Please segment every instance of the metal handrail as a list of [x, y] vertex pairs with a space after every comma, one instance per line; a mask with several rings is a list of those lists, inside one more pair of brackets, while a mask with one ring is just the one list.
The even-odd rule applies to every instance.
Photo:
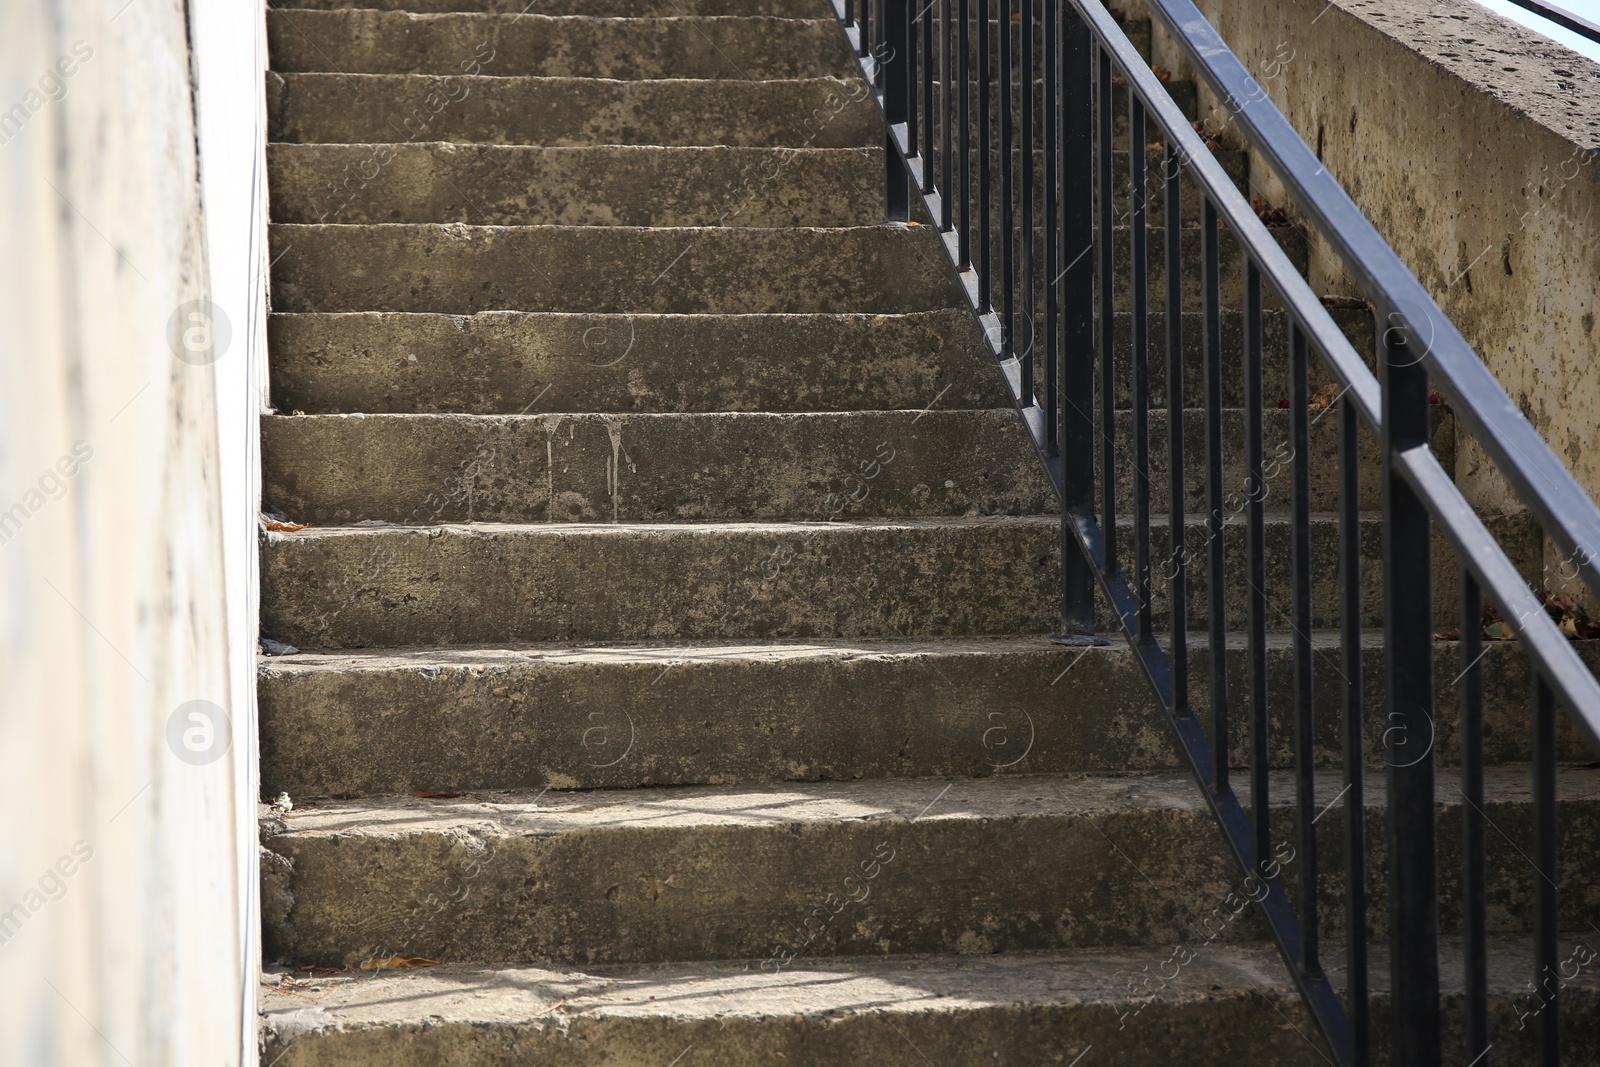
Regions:
[[1600, 42], [1600, 25], [1553, 4], [1548, 3], [1543, 0], [1509, 0], [1509, 2], [1541, 16], [1593, 41]]
[[[913, 184], [932, 219], [991, 353], [1063, 505], [1062, 641], [1094, 643], [1094, 590], [1105, 594], [1240, 867], [1262, 890], [1259, 898], [1279, 952], [1337, 1062], [1367, 1063], [1366, 868], [1357, 433], [1363, 424], [1382, 446], [1387, 745], [1390, 734], [1433, 729], [1431, 526], [1436, 523], [1461, 559], [1462, 751], [1468, 1063], [1489, 1049], [1486, 993], [1483, 699], [1479, 614], [1485, 594], [1504, 611], [1534, 666], [1534, 863], [1546, 872], [1555, 866], [1555, 701], [1561, 700], [1592, 747], [1600, 747], [1600, 687], [1430, 449], [1429, 378], [1599, 598], [1600, 513], [1458, 333], [1189, 0], [1145, 0], [1152, 13], [1227, 107], [1255, 153], [1273, 169], [1307, 219], [1342, 258], [1385, 325], [1374, 375], [1099, 0], [1020, 0], [1021, 198], [1014, 196], [1012, 0], [953, 0], [910, 0], [833, 0], [840, 21], [885, 114], [887, 217], [908, 221]], [[1228, 673], [1222, 655], [1210, 656], [1210, 737], [1188, 700], [1185, 519], [1181, 187], [1184, 173], [1200, 187], [1205, 406], [1209, 631], [1214, 650], [1225, 640], [1219, 234], [1223, 226], [1244, 252], [1247, 609], [1250, 814], [1231, 785]], [[1313, 789], [1307, 361], [1314, 351], [1339, 386], [1340, 644], [1343, 648], [1347, 1008], [1319, 964]], [[1264, 569], [1263, 286], [1275, 294], [1290, 324], [1291, 496], [1297, 868], [1293, 905], [1269, 853]], [[1390, 930], [1397, 1063], [1440, 1063], [1437, 874], [1432, 743], [1421, 761], [1388, 767]], [[1162, 648], [1153, 618], [1148, 419], [1149, 265], [1145, 128], [1152, 122], [1163, 143], [1166, 271], [1171, 629]], [[1120, 559], [1114, 393], [1113, 84], [1128, 85], [1129, 276], [1133, 351], [1132, 575]], [[1555, 883], [1546, 877], [1535, 892], [1535, 976], [1549, 998], [1538, 1022], [1541, 1063], [1557, 1063]], [[1034, 275], [1035, 3], [1043, 15], [1043, 280]], [[1000, 159], [1001, 249], [991, 249], [994, 155]], [[991, 13], [997, 6], [999, 72], [991, 72]], [[1044, 399], [1033, 372], [1036, 349], [1043, 353]], [[977, 87], [976, 139], [971, 118], [973, 81]], [[1020, 264], [1013, 233], [1024, 235]]]

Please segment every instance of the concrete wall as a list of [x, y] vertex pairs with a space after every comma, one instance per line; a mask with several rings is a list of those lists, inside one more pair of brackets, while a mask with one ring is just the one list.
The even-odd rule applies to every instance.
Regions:
[[227, 351], [205, 338], [208, 269], [196, 149], [189, 24], [184, 0], [7, 0], [0, 13], [0, 776], [9, 806], [0, 864], [0, 1064], [214, 1064], [239, 1062], [247, 1020], [243, 855], [254, 847], [239, 830], [253, 817], [232, 739], [229, 661], [214, 357]]
[[[1591, 495], [1600, 496], [1600, 373], [1596, 373], [1596, 304], [1600, 275], [1600, 66], [1466, 0], [1197, 0], [1198, 5], [1270, 96], [1426, 287]], [[1517, 506], [1509, 490], [1463, 433], [1456, 474], [1469, 498], [1486, 510]], [[1314, 242], [1311, 276], [1320, 292], [1352, 292], [1336, 259]], [[1182, 73], [1175, 50], [1157, 32], [1153, 60]], [[1284, 204], [1281, 188], [1256, 164], [1252, 178], [1269, 200]], [[1212, 129], [1228, 125], [1220, 107], [1208, 115]], [[1560, 559], [1550, 558], [1546, 576], [1557, 585]], [[1202, 114], [1217, 105], [1202, 92]], [[1138, 0], [1117, 1], [1137, 10]]]

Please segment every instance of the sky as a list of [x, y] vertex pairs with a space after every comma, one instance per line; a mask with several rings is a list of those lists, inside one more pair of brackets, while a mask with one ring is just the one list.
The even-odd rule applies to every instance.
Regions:
[[[1588, 39], [1506, 0], [1474, 0], [1480, 5], [1534, 30], [1600, 63], [1600, 44]], [[1600, 23], [1600, 0], [1547, 0], [1552, 4], [1591, 22]]]

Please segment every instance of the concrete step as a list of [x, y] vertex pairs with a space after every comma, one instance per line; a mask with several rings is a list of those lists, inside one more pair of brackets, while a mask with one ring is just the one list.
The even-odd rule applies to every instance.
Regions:
[[730, 522], [1039, 514], [1054, 509], [1055, 495], [1015, 410], [604, 415], [343, 415], [262, 418], [264, 501], [301, 522], [336, 526], [373, 518], [415, 526], [443, 522]]
[[273, 221], [293, 223], [469, 223], [483, 225], [555, 225], [833, 227], [875, 225], [884, 221], [882, 154], [864, 149], [780, 149], [705, 147], [605, 146], [556, 148], [429, 143], [386, 145], [268, 145]]
[[[910, 312], [962, 306], [963, 297], [931, 227], [878, 226], [833, 228], [550, 226], [485, 227], [450, 224], [272, 225], [274, 311], [401, 311], [467, 314], [489, 310], [692, 313]], [[1233, 241], [1220, 243], [1220, 296], [1225, 308], [1241, 305], [1243, 255]], [[1184, 309], [1202, 309], [1198, 230], [1184, 246]], [[1127, 230], [1119, 226], [1113, 235], [1119, 307], [1128, 307]], [[1284, 228], [1271, 231], [1299, 268], [1306, 266], [1306, 238], [1300, 230]], [[1154, 311], [1164, 307], [1164, 258], [1151, 257], [1149, 304]], [[989, 252], [998, 272], [1000, 248], [996, 238]], [[1159, 242], [1162, 230], [1151, 228], [1151, 244]]]
[[[350, 967], [377, 956], [419, 956], [443, 962], [647, 963], [689, 959], [785, 960], [787, 954], [827, 957], [916, 952], [998, 952], [1176, 944], [1195, 935], [1199, 918], [1233, 894], [1241, 878], [1192, 776], [1175, 773], [894, 780], [579, 792], [533, 792], [326, 802], [292, 816], [263, 842], [264, 955], [270, 961]], [[1528, 933], [1535, 878], [1514, 840], [1527, 831], [1531, 807], [1528, 766], [1486, 768], [1484, 809], [1504, 833], [1488, 841], [1489, 928], [1497, 934]], [[1584, 855], [1600, 845], [1600, 770], [1562, 767], [1557, 774], [1560, 832], [1568, 855]], [[1289, 879], [1295, 870], [1292, 776], [1277, 772], [1269, 787], [1278, 859]], [[1575, 929], [1600, 912], [1582, 892], [1587, 873], [1565, 873], [1562, 925]], [[1338, 885], [1342, 819], [1335, 815], [1317, 826], [1331, 905]], [[1442, 932], [1459, 931], [1459, 865], [1443, 862], [1439, 870]], [[1437, 795], [1441, 842], [1459, 835], [1461, 797], [1449, 775], [1440, 775]], [[1381, 845], [1370, 856], [1373, 933], [1386, 927], [1386, 866]], [[1368, 780], [1366, 811], [1372, 840], [1382, 841], [1385, 791], [1381, 775]], [[1229, 941], [1263, 936], [1266, 924], [1249, 908], [1229, 925]], [[1319, 808], [1336, 808], [1342, 785], [1331, 777], [1317, 791]], [[1329, 907], [1323, 925], [1331, 932], [1342, 926], [1342, 908]]]
[[497, 144], [572, 145], [617, 144], [840, 148], [882, 145], [881, 117], [863, 81], [822, 78], [752, 82], [721, 80], [612, 81], [603, 79], [400, 75], [268, 72], [269, 141], [309, 143], [452, 142]]
[[[1269, 307], [1263, 314], [1263, 395], [1270, 406], [1289, 396], [1289, 322], [1283, 310]], [[1220, 349], [1223, 354], [1223, 406], [1236, 409], [1244, 404], [1243, 377], [1239, 370], [1243, 349], [1243, 312], [1224, 308], [1220, 317]], [[1204, 405], [1204, 321], [1202, 311], [1183, 310], [1184, 400], [1189, 405]], [[1166, 312], [1154, 311], [1148, 321], [1147, 369], [1152, 406], [1166, 406]], [[1114, 325], [1116, 402], [1119, 408], [1132, 407], [1132, 313], [1124, 311], [1116, 314]], [[1330, 315], [1356, 350], [1373, 367], [1376, 333], [1372, 312], [1364, 307], [1328, 309]], [[1307, 362], [1311, 392], [1333, 380], [1314, 353]]]
[[[1089, 649], [1053, 646], [1043, 637], [971, 639], [382, 650], [262, 658], [259, 668], [262, 794], [300, 798], [541, 787], [588, 789], [640, 786], [1080, 772], [1176, 770], [1184, 766], [1172, 734], [1125, 642]], [[1484, 653], [1486, 757], [1492, 765], [1529, 759], [1529, 666], [1519, 643], [1488, 643]], [[1337, 632], [1313, 634], [1316, 762], [1328, 775], [1342, 774], [1341, 708], [1347, 684]], [[1275, 767], [1292, 767], [1293, 653], [1285, 634], [1269, 636], [1270, 759]], [[1458, 760], [1458, 643], [1435, 645], [1438, 694], [1431, 750], [1443, 766]], [[1384, 760], [1382, 635], [1369, 632], [1361, 648], [1369, 766], [1377, 773]], [[1203, 723], [1209, 720], [1209, 651], [1205, 633], [1190, 634], [1191, 700]], [[1237, 695], [1248, 674], [1246, 638], [1231, 634], [1226, 664]], [[1561, 760], [1581, 762], [1591, 759], [1567, 716], [1559, 720]], [[1247, 715], [1242, 699], [1231, 722], [1235, 765], [1247, 758]], [[1600, 642], [1575, 646], [1592, 666], [1600, 667]]]
[[262, 632], [303, 648], [564, 641], [730, 638], [1046, 633], [1055, 625], [1059, 525], [1052, 517], [782, 524], [455, 526], [429, 527], [334, 527], [268, 535], [262, 551]]
[[[1043, 635], [1058, 627], [1059, 519], [1041, 516], [768, 524], [343, 526], [266, 535], [262, 550], [262, 633], [295, 646], [314, 649], [530, 642]], [[1323, 512], [1312, 516], [1313, 627], [1337, 626], [1337, 521]], [[1223, 534], [1227, 618], [1233, 627], [1246, 620], [1246, 531], [1241, 512], [1229, 511]], [[1382, 625], [1380, 520], [1370, 514], [1361, 520], [1363, 623]], [[1487, 525], [1525, 574], [1537, 576], [1541, 560], [1537, 528], [1525, 515], [1487, 517]], [[1190, 627], [1206, 627], [1208, 552], [1203, 518], [1187, 517]], [[1455, 556], [1437, 536], [1434, 557], [1434, 616], [1446, 627], [1458, 617]], [[1290, 525], [1275, 514], [1265, 524], [1266, 589], [1289, 589]], [[1152, 612], [1167, 619], [1166, 522], [1158, 515], [1152, 526]], [[1268, 597], [1268, 630], [1290, 629], [1290, 604], [1282, 595]], [[1132, 565], [1132, 532], [1124, 520], [1119, 531], [1124, 568]], [[1120, 632], [1115, 616], [1102, 601], [1097, 620], [1104, 632]]]
[[491, 310], [720, 314], [844, 312], [901, 313], [965, 306], [955, 277], [929, 228], [884, 226], [829, 229], [562, 227], [471, 227], [458, 224], [346, 226], [276, 224], [270, 228], [273, 306], [276, 311], [389, 311], [467, 314]]
[[[1196, 949], [1204, 935], [1183, 942], [1193, 957], [1167, 946], [990, 955], [897, 956], [799, 960], [762, 970], [741, 961], [574, 969], [501, 965], [439, 967], [407, 972], [356, 972], [310, 978], [269, 973], [264, 977], [262, 1063], [291, 1067], [371, 1067], [403, 1061], [505, 1067], [532, 1062], [570, 1067], [665, 1064], [780, 1062], [795, 1067], [869, 1063], [889, 1067], [990, 1063], [1015, 1064], [1162, 1063], [1181, 1047], [1184, 1063], [1207, 1067], [1269, 1062], [1280, 1067], [1324, 1067], [1330, 1061], [1274, 947], [1268, 943], [1216, 941]], [[1494, 937], [1488, 944], [1488, 992], [1497, 1063], [1532, 1066], [1538, 1056], [1534, 1026], [1516, 1027], [1529, 1005], [1526, 981], [1536, 970], [1526, 938]], [[1600, 982], [1586, 969], [1563, 986], [1560, 1007], [1565, 1048], [1590, 1048], [1600, 1039]], [[1443, 1040], [1450, 1049], [1465, 1048], [1461, 939], [1444, 938], [1441, 945]], [[1388, 946], [1368, 945], [1374, 1064], [1388, 1065], [1392, 1028]], [[1593, 935], [1579, 930], [1559, 939], [1561, 959], [1581, 958]], [[1325, 945], [1325, 967], [1341, 996], [1346, 988], [1341, 950]]]
[[836, 18], [829, 0], [539, 0], [531, 7], [528, 0], [280, 0], [273, 0], [269, 8], [299, 10], [329, 10], [361, 9], [443, 14], [460, 13], [480, 13], [517, 15], [536, 12], [546, 16], [577, 16], [597, 18], [656, 18], [698, 16], [780, 17], [818, 20]]
[[632, 80], [668, 78], [762, 80], [839, 76], [854, 73], [847, 42], [836, 21], [764, 17], [576, 18], [544, 15], [535, 3], [526, 14], [420, 14], [353, 9], [324, 11], [282, 9], [269, 12], [267, 26], [272, 69], [281, 72], [339, 72], [353, 74], [405, 74], [563, 77]]
[[[338, 526], [372, 518], [414, 526], [445, 522], [604, 522], [773, 521], [1041, 514], [1054, 509], [1053, 493], [1016, 414], [1008, 408], [982, 411], [923, 411], [713, 414], [364, 415], [266, 416], [262, 421], [264, 500], [301, 523]], [[1333, 511], [1338, 507], [1337, 421], [1324, 409], [1310, 413], [1310, 510]], [[1287, 510], [1291, 497], [1290, 411], [1263, 411], [1265, 503], [1274, 513]], [[1203, 513], [1207, 506], [1204, 411], [1185, 412], [1185, 498], [1189, 512]], [[1245, 499], [1252, 490], [1244, 455], [1245, 413], [1233, 408], [1222, 419], [1224, 496]], [[1149, 492], [1153, 511], [1168, 509], [1167, 412], [1159, 409], [1150, 415]], [[1119, 509], [1132, 513], [1137, 468], [1131, 413], [1123, 413], [1114, 443]], [[1360, 507], [1376, 511], [1381, 505], [1380, 457], [1374, 442], [1361, 437]], [[1433, 446], [1450, 470], [1454, 465], [1454, 419], [1445, 408], [1436, 408]]]
[[[988, 408], [1006, 404], [1004, 389], [968, 311], [949, 309], [904, 315], [601, 315], [499, 312], [464, 316], [399, 313], [273, 314], [268, 323], [273, 402], [279, 411], [310, 413], [450, 412], [496, 414], [565, 409], [598, 412], [893, 410], [939, 404], [951, 408]], [[1272, 405], [1288, 394], [1286, 319], [1281, 310], [1264, 315], [1265, 396]], [[1203, 396], [1203, 332], [1200, 312], [1184, 312], [1186, 402], [1197, 405]], [[1166, 405], [1164, 312], [1150, 318], [1149, 376], [1152, 406]], [[1131, 404], [1131, 315], [1117, 314], [1117, 405]], [[1330, 312], [1369, 363], [1375, 335], [1370, 311], [1358, 308]], [[1223, 350], [1231, 362], [1242, 345], [1242, 314], [1225, 310], [1221, 318]], [[1240, 376], [1231, 373], [1224, 381], [1224, 405], [1238, 408], [1243, 400]], [[1310, 369], [1313, 389], [1332, 380], [1314, 359]], [[1036, 389], [1043, 395], [1043, 364]]]
[[[1338, 470], [1338, 415], [1336, 407], [1309, 411], [1308, 455], [1310, 511], [1335, 512], [1339, 505]], [[1293, 448], [1290, 443], [1291, 411], [1272, 407], [1262, 413], [1264, 483], [1260, 490], [1269, 511], [1286, 512], [1291, 506]], [[1227, 409], [1222, 412], [1222, 480], [1225, 502], [1247, 500], [1255, 489], [1245, 458], [1246, 411]], [[1205, 410], [1189, 408], [1184, 414], [1184, 483], [1186, 511], [1203, 513], [1207, 510]], [[1152, 511], [1167, 511], [1171, 465], [1167, 448], [1170, 421], [1166, 409], [1151, 410], [1148, 422], [1150, 447], [1147, 473]], [[1119, 514], [1132, 514], [1137, 466], [1131, 411], [1118, 414], [1114, 454]], [[1379, 512], [1382, 498], [1381, 452], [1369, 434], [1363, 433], [1358, 441], [1359, 508]], [[1454, 473], [1456, 451], [1455, 420], [1448, 408], [1434, 406], [1432, 446], [1446, 470]]]
[[281, 412], [451, 412], [511, 414], [560, 408], [590, 412], [827, 411], [998, 407], [1007, 403], [1003, 385], [969, 312], [960, 308], [902, 315], [825, 314], [791, 315], [600, 315], [500, 312], [463, 316], [393, 313], [273, 314], [268, 323], [273, 402]]
[[[1163, 225], [1165, 214], [1164, 167], [1159, 142], [1148, 146], [1146, 162], [1148, 224]], [[1129, 151], [1119, 146], [1114, 152], [1114, 179], [1113, 200], [1119, 223], [1126, 223], [1130, 208]], [[1247, 154], [1239, 151], [1220, 149], [1212, 153], [1240, 190], [1249, 195]], [[1181, 183], [1180, 224], [1194, 224], [1201, 218], [1202, 191], [1196, 181], [1186, 180]], [[1043, 178], [1044, 155], [1041, 149], [1036, 149], [1034, 157], [1034, 219], [1042, 220], [1045, 188]], [[991, 202], [992, 218], [998, 220], [1003, 205], [1000, 186], [1000, 157], [997, 149], [991, 153], [992, 179]], [[950, 189], [959, 204], [960, 173], [957, 162], [953, 161]], [[1021, 203], [1020, 196], [1021, 172], [1015, 168], [1012, 173], [1018, 196], [1012, 207], [1020, 219]], [[979, 155], [974, 151], [969, 157], [971, 179], [976, 196]], [[942, 155], [936, 163], [935, 175], [940, 187], [944, 188]], [[1020, 168], [1020, 149], [1012, 153], [1012, 167]]]
[[[1142, 1019], [1135, 1014], [1149, 1002], [1126, 993], [1127, 983], [1168, 954], [1147, 948], [1065, 953], [871, 957], [795, 963], [762, 971], [746, 963], [704, 963], [575, 969], [503, 965], [433, 967], [405, 974], [357, 972], [313, 978], [268, 972], [260, 993], [264, 1015], [260, 1063], [284, 1067], [368, 1067], [401, 1062], [504, 1067], [531, 1062], [569, 1067], [632, 1065], [780, 1063], [802, 1067], [869, 1063], [886, 1067], [926, 1067], [926, 1063], [1068, 1063], [1075, 1056], [1108, 1051], [1119, 1062], [1155, 1061], [1175, 1041], [1196, 1042], [1188, 1063], [1223, 1066], [1248, 1060], [1309, 1067], [1325, 1061], [1291, 1029], [1309, 1035], [1314, 1028], [1270, 947], [1218, 945], [1188, 966]], [[1586, 983], [1570, 1000], [1590, 996]]]

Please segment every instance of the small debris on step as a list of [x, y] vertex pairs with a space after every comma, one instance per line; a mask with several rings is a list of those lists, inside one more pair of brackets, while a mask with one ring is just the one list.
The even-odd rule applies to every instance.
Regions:
[[421, 957], [406, 958], [400, 957], [379, 957], [362, 962], [359, 966], [361, 970], [376, 970], [405, 969], [434, 966], [438, 965], [438, 961]]
[[300, 651], [297, 647], [268, 638], [262, 636], [259, 640], [261, 650], [265, 655], [272, 656], [292, 655]]

